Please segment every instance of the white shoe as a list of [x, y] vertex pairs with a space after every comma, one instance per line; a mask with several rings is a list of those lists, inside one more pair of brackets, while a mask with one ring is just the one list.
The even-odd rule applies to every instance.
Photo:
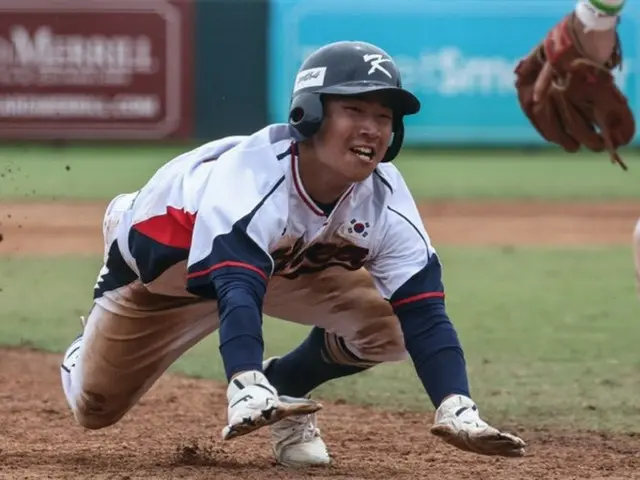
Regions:
[[75, 405], [75, 398], [72, 386], [72, 370], [76, 367], [80, 355], [83, 338], [81, 333], [70, 345], [65, 352], [60, 365], [60, 376], [63, 390], [69, 406], [72, 410]]
[[83, 339], [83, 335], [81, 334], [77, 336], [65, 352], [61, 365], [62, 370], [66, 371], [68, 374], [75, 367], [80, 354], [80, 349]]
[[495, 455], [511, 457], [519, 457], [524, 455], [525, 442], [517, 436], [502, 432], [488, 424], [480, 418], [477, 406], [470, 398], [462, 395], [453, 395], [442, 402], [436, 411], [434, 424], [431, 429], [431, 433], [439, 437], [446, 442], [462, 450], [484, 455]]
[[[271, 433], [273, 444], [273, 452], [278, 463], [290, 467], [304, 467], [330, 465], [331, 461], [325, 442], [321, 438], [317, 424], [316, 413], [302, 416], [291, 416], [271, 426]], [[283, 402], [287, 397], [281, 396], [280, 398]]]
[[[277, 462], [288, 467], [303, 467], [329, 465], [331, 461], [326, 445], [320, 435], [320, 431], [317, 427], [317, 421], [316, 412], [305, 415], [296, 415], [284, 419], [270, 426], [273, 445], [273, 452], [276, 458]], [[278, 357], [272, 357], [264, 362], [262, 370], [266, 372], [268, 366]], [[285, 396], [279, 396], [280, 401], [284, 403], [297, 399]]]
[[83, 339], [84, 329], [86, 325], [86, 319], [84, 316], [80, 316], [80, 321], [82, 326], [83, 332], [79, 334], [65, 352], [64, 356], [62, 361], [61, 368], [68, 373], [70, 373], [71, 369], [75, 367], [78, 358], [80, 354], [80, 347], [82, 343]]
[[223, 428], [222, 433], [223, 440], [229, 440], [249, 433], [293, 415], [299, 415], [312, 414], [322, 408], [321, 404], [309, 399], [288, 398], [284, 401], [280, 400], [275, 389], [260, 371], [249, 371], [236, 376], [229, 384], [227, 391], [227, 396], [229, 404], [228, 411], [228, 425]]

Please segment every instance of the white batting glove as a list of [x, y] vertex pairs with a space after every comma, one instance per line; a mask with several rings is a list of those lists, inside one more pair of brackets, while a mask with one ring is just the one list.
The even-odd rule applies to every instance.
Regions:
[[480, 418], [476, 404], [468, 397], [461, 395], [454, 395], [443, 401], [436, 411], [434, 424], [431, 429], [431, 433], [437, 436], [446, 442], [462, 450], [484, 455], [496, 455], [510, 457], [519, 457], [524, 455], [525, 442], [517, 436], [508, 433], [504, 433], [489, 425]]

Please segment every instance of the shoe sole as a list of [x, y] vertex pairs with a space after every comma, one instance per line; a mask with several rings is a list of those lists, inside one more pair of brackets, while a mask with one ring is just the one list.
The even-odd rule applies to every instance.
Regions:
[[278, 464], [288, 468], [295, 469], [309, 469], [327, 467], [331, 466], [331, 460], [330, 458], [320, 461], [306, 461], [308, 462], [300, 461], [288, 461], [279, 459], [274, 451], [274, 455]]
[[319, 469], [328, 467], [332, 466], [330, 461], [322, 462], [288, 462], [276, 460], [277, 463], [282, 466], [287, 468], [300, 470], [307, 469]]
[[306, 415], [312, 414], [318, 411], [322, 408], [321, 404], [312, 400], [302, 399], [291, 399], [287, 397], [279, 397], [284, 401], [278, 406], [267, 409], [262, 411], [259, 417], [254, 419], [246, 418], [240, 423], [233, 425], [229, 425], [223, 428], [222, 435], [222, 440], [231, 440], [253, 432], [261, 428], [278, 422], [283, 419], [291, 416]]

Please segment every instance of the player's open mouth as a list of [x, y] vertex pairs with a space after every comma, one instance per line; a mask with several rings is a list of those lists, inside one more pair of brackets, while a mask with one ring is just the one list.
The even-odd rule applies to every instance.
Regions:
[[362, 160], [367, 162], [372, 160], [375, 153], [374, 149], [370, 147], [354, 147], [349, 150], [356, 155]]

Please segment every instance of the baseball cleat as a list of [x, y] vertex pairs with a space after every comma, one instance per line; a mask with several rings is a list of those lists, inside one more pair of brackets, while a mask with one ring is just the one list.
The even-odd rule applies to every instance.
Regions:
[[68, 373], [75, 367], [78, 359], [80, 355], [80, 348], [82, 344], [83, 338], [83, 334], [79, 334], [73, 341], [70, 346], [66, 350], [61, 364], [61, 368]]
[[[320, 435], [320, 431], [317, 427], [317, 420], [316, 413], [292, 416], [271, 425], [272, 449], [277, 462], [285, 466], [296, 468], [329, 465], [331, 461], [326, 445]], [[268, 376], [268, 369], [280, 357], [271, 357], [263, 362], [263, 371]], [[279, 396], [280, 401], [285, 403], [290, 401], [291, 397], [285, 396]]]
[[322, 408], [321, 404], [310, 399], [285, 397], [280, 400], [275, 389], [261, 372], [255, 371], [249, 371], [239, 375], [230, 382], [227, 392], [227, 397], [229, 402], [228, 413], [228, 425], [222, 429], [222, 440], [230, 440], [249, 433], [294, 415], [306, 415], [314, 413]]
[[[298, 468], [329, 465], [331, 461], [325, 442], [321, 438], [317, 424], [316, 413], [306, 415], [291, 416], [271, 426], [271, 433], [273, 444], [273, 452], [278, 463], [288, 467]], [[281, 400], [285, 401], [286, 397], [280, 396]]]

